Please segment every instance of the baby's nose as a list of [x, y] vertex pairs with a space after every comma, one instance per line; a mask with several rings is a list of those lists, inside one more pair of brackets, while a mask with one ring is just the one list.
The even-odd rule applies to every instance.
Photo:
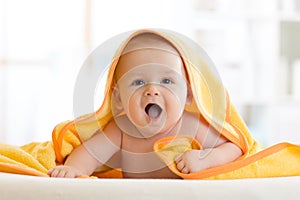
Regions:
[[160, 93], [157, 87], [153, 85], [148, 85], [144, 92], [144, 96], [160, 96]]

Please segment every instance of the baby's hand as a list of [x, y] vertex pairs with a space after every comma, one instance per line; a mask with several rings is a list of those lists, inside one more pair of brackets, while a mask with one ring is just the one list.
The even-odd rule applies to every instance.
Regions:
[[83, 175], [84, 174], [75, 168], [70, 166], [58, 166], [53, 168], [48, 171], [48, 175], [52, 177], [65, 178], [74, 178], [79, 177]]
[[209, 157], [209, 151], [205, 150], [191, 150], [181, 154], [175, 158], [175, 162], [177, 166], [177, 169], [182, 173], [187, 174], [196, 172], [204, 170], [209, 168], [210, 166], [209, 159], [206, 158]]

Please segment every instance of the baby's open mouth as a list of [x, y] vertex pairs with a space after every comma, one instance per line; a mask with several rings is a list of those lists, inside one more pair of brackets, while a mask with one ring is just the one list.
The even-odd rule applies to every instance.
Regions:
[[153, 103], [149, 103], [145, 108], [145, 111], [148, 116], [152, 119], [155, 119], [159, 117], [162, 111], [162, 108], [158, 105]]

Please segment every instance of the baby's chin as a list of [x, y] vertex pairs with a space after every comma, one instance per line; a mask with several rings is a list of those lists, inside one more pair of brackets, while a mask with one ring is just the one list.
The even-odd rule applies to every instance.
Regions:
[[161, 117], [154, 120], [151, 120], [144, 125], [134, 124], [137, 129], [143, 137], [148, 138], [161, 134], [168, 133], [174, 128], [180, 119], [180, 115], [179, 117], [174, 117], [174, 115], [172, 119], [167, 118], [165, 115], [162, 115]]
[[167, 129], [166, 124], [166, 120], [162, 119], [165, 118], [162, 116], [154, 120], [145, 119], [144, 123], [135, 123], [133, 122], [135, 126], [140, 133], [143, 137], [148, 138], [154, 136], [163, 132]]

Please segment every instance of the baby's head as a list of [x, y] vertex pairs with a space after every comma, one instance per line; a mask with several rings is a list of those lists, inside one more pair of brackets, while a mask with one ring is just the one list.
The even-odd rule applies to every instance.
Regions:
[[116, 106], [123, 111], [131, 122], [138, 130], [142, 132], [144, 137], [150, 137], [158, 133], [167, 131], [173, 127], [179, 120], [183, 113], [185, 105], [191, 101], [191, 94], [183, 62], [178, 52], [168, 41], [157, 35], [149, 33], [145, 33], [137, 36], [130, 40], [124, 50], [118, 62], [114, 77], [117, 84], [114, 91], [114, 95]]

